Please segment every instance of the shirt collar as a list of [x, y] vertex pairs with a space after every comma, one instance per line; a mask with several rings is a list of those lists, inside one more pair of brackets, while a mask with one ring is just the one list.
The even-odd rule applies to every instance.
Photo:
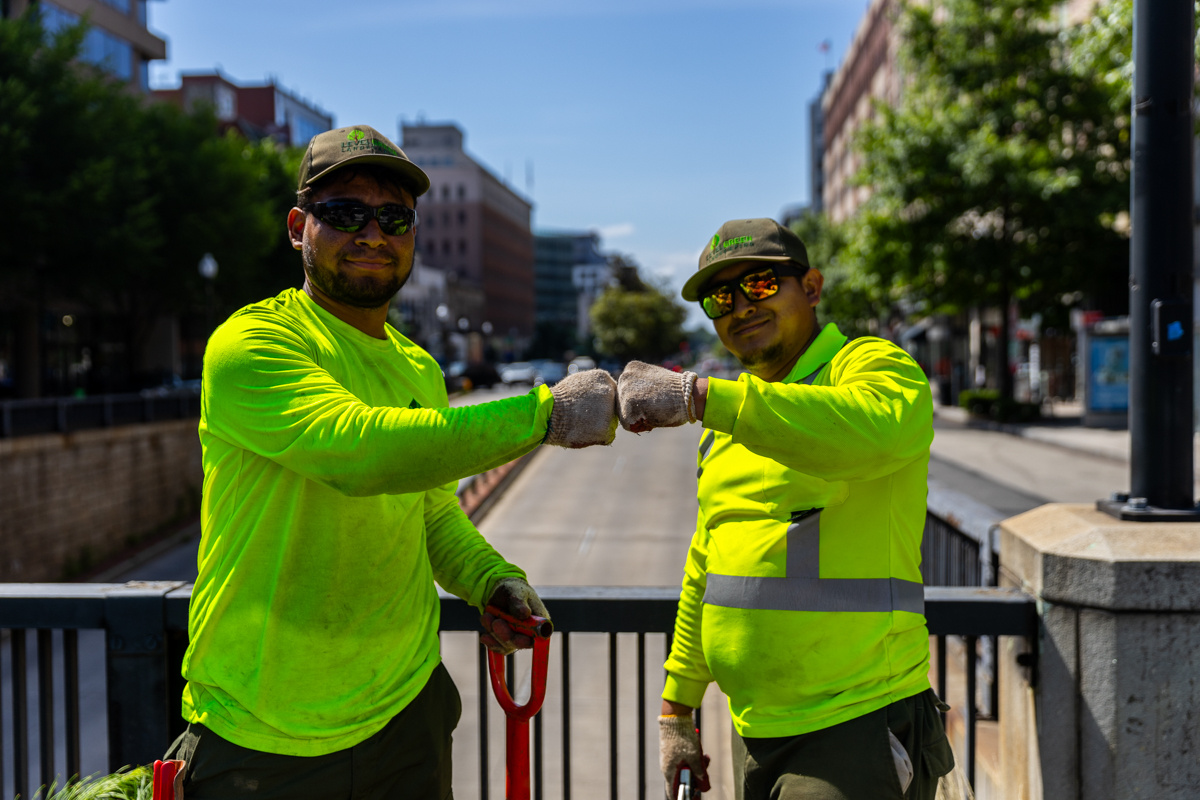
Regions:
[[835, 323], [828, 323], [823, 328], [811, 345], [803, 352], [792, 369], [784, 379], [783, 383], [809, 382], [824, 365], [828, 363], [847, 341], [847, 337], [840, 332]]

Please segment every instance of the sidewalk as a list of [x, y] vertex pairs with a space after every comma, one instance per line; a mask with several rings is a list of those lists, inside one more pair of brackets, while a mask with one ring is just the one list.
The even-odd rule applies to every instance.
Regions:
[[1128, 464], [1130, 449], [1130, 435], [1128, 429], [1120, 430], [1083, 427], [1082, 422], [1082, 405], [1071, 401], [1048, 406], [1050, 415], [1034, 423], [1014, 424], [972, 419], [965, 409], [955, 406], [934, 405], [935, 417], [958, 423], [975, 429], [996, 431], [1037, 441], [1085, 454], [1098, 456]]

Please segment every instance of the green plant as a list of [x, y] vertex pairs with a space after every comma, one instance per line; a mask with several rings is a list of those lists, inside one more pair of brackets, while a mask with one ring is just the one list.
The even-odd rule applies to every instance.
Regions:
[[959, 405], [974, 416], [989, 417], [993, 408], [999, 397], [999, 390], [991, 389], [962, 390], [959, 395]]
[[57, 789], [57, 783], [51, 783], [48, 788], [44, 786], [34, 795], [33, 800], [151, 800], [153, 792], [153, 769], [147, 765], [134, 768], [126, 766], [107, 776], [94, 775], [77, 782], [70, 782], [61, 789]]

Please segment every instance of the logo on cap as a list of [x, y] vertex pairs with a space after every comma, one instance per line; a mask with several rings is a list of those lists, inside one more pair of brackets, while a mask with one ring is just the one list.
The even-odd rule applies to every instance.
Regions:
[[348, 140], [355, 141], [365, 138], [365, 134], [361, 130], [353, 129], [348, 133], [347, 138]]
[[717, 250], [719, 243], [719, 234], [714, 234], [711, 245], [710, 252]]

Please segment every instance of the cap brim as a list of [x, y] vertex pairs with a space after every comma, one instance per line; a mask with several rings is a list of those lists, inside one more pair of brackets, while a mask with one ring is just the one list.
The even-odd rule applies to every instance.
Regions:
[[389, 155], [373, 153], [364, 154], [345, 159], [316, 175], [308, 178], [305, 185], [310, 186], [332, 173], [351, 165], [361, 165], [368, 164], [377, 165], [397, 174], [403, 179], [403, 183], [412, 191], [414, 198], [427, 192], [430, 186], [430, 179], [419, 167], [409, 160]]
[[716, 273], [731, 264], [749, 261], [759, 261], [780, 263], [794, 261], [786, 256], [732, 256], [727, 258], [717, 260], [696, 273], [685, 283], [681, 291], [683, 299], [690, 302], [697, 302], [700, 298], [700, 292]]

